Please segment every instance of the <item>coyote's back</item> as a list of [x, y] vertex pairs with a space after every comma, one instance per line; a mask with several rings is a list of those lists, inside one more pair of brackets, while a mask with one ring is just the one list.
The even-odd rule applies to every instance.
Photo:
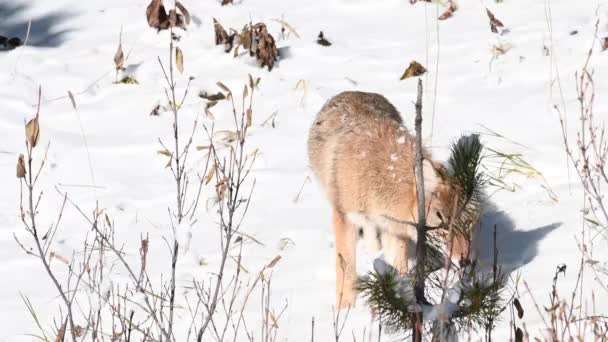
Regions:
[[[404, 151], [411, 149], [411, 142], [402, 125], [402, 120], [396, 108], [381, 95], [372, 93], [349, 91], [338, 94], [327, 102], [319, 112], [311, 128], [308, 141], [310, 162], [313, 171], [321, 183], [330, 201], [342, 211], [352, 209], [348, 202], [353, 202], [341, 193], [342, 188], [351, 194], [347, 197], [353, 197], [353, 191], [369, 191], [370, 183], [384, 175], [392, 178], [399, 169], [397, 164], [412, 163], [410, 154], [406, 152], [406, 159], [397, 160], [397, 149]], [[359, 202], [358, 209], [363, 210], [365, 204]], [[396, 154], [389, 160], [391, 149]], [[357, 197], [363, 202], [370, 202], [365, 198]], [[382, 188], [376, 188], [374, 192], [379, 192]], [[373, 203], [365, 203], [367, 207]], [[400, 181], [406, 181], [402, 176]], [[385, 166], [385, 170], [378, 167]]]

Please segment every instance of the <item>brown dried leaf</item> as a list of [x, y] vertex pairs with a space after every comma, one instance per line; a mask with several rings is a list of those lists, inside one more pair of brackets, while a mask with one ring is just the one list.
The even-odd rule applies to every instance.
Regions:
[[123, 69], [124, 65], [124, 61], [125, 59], [124, 54], [121, 43], [119, 43], [118, 47], [113, 59], [117, 70], [119, 69]]
[[215, 94], [210, 95], [205, 92], [201, 91], [199, 94], [199, 97], [206, 99], [210, 101], [218, 101], [226, 99], [226, 97], [223, 93], [219, 92]]
[[251, 50], [253, 38], [253, 34], [251, 29], [249, 25], [245, 25], [245, 26], [239, 35], [240, 43], [245, 49], [250, 50]]
[[247, 108], [247, 128], [251, 127], [252, 123], [252, 111], [250, 107], [248, 110]]
[[61, 255], [57, 254], [53, 252], [51, 252], [49, 256], [49, 262], [53, 261], [52, 260], [52, 259], [56, 259], [66, 264], [67, 265], [69, 265], [69, 259]]
[[57, 335], [54, 341], [56, 342], [60, 342], [64, 341], [66, 328], [67, 322], [67, 320], [65, 320], [63, 324], [61, 326], [57, 333]]
[[197, 151], [206, 150], [210, 148], [210, 145], [204, 145], [202, 146], [196, 146], [196, 149]]
[[223, 90], [228, 93], [231, 93], [231, 90], [221, 82], [217, 82], [216, 84]]
[[184, 69], [183, 62], [183, 55], [182, 50], [178, 47], [176, 47], [176, 66], [181, 75], [182, 74], [183, 74]]
[[191, 17], [187, 9], [178, 1], [177, 0], [175, 4], [183, 16], [185, 21], [185, 25], [189, 25], [191, 21]]
[[255, 157], [257, 156], [259, 152], [259, 148], [257, 148], [255, 149], [247, 155], [250, 156]]
[[225, 180], [224, 180], [216, 186], [216, 191], [218, 199], [223, 199], [224, 197], [225, 191], [227, 187]]
[[602, 51], [604, 51], [608, 49], [608, 37], [605, 37], [601, 39], [601, 47]]
[[168, 28], [168, 17], [165, 9], [162, 4], [161, 0], [152, 0], [148, 6], [146, 10], [146, 15], [149, 26], [158, 30], [164, 29]]
[[181, 28], [185, 30], [186, 28], [186, 24], [184, 18], [184, 16], [178, 13], [175, 9], [171, 9], [169, 12], [168, 27], [162, 27], [164, 28], [173, 27], [177, 27]]
[[422, 75], [426, 72], [426, 68], [416, 61], [412, 61], [399, 80], [403, 80], [407, 78], [414, 77]]
[[273, 268], [281, 259], [282, 258], [281, 255], [277, 255], [266, 267], [267, 268]]
[[170, 157], [172, 157], [173, 156], [171, 152], [167, 150], [160, 150], [156, 152], [159, 154], [164, 155]]
[[243, 98], [247, 98], [248, 96], [248, 90], [247, 85], [245, 85], [243, 91]]
[[524, 315], [524, 311], [519, 300], [516, 297], [513, 302], [514, 305], [516, 309], [518, 317], [521, 319]]
[[269, 315], [272, 321], [272, 327], [276, 329], [278, 329], [279, 328], [277, 319], [272, 311], [269, 311]]
[[255, 30], [255, 39], [257, 40], [256, 55], [256, 59], [261, 63], [261, 67], [267, 66], [269, 71], [271, 71], [275, 63], [278, 59], [278, 50], [275, 43], [275, 40], [272, 36], [268, 31], [266, 25], [263, 23], [259, 23], [254, 26]]
[[490, 24], [491, 30], [493, 33], [498, 33], [498, 29], [496, 28], [503, 28], [504, 26], [502, 22], [495, 17], [493, 13], [489, 11], [490, 10], [486, 8], [486, 11], [488, 16], [490, 20]]
[[40, 131], [38, 119], [38, 113], [35, 118], [31, 119], [26, 125], [26, 137], [27, 141], [31, 147], [36, 147], [37, 144], [39, 140], [40, 135]]
[[252, 78], [251, 74], [248, 74], [249, 82], [249, 86], [252, 90], [253, 89], [255, 85], [254, 82], [253, 78]]
[[221, 25], [214, 17], [213, 19], [215, 35], [215, 43], [216, 45], [225, 44], [228, 40], [228, 35], [226, 31]]
[[208, 172], [208, 173], [205, 178], [205, 185], [207, 185], [212, 179], [215, 174], [216, 170], [216, 165], [214, 164]]
[[442, 15], [438, 17], [438, 20], [444, 20], [449, 18], [452, 17], [453, 13], [457, 10], [457, 6], [453, 1], [449, 1], [449, 6], [446, 10]]
[[235, 131], [223, 130], [216, 132], [216, 135], [220, 136], [220, 139], [226, 141], [224, 142], [230, 143], [235, 141], [239, 139], [239, 132]]
[[24, 160], [24, 155], [22, 154], [20, 154], [18, 158], [18, 161], [16, 169], [16, 174], [17, 178], [24, 178], [26, 173], [25, 165]]
[[506, 42], [495, 45], [492, 48], [492, 53], [494, 57], [495, 58], [496, 58], [507, 53], [512, 47], [512, 45], [510, 43]]

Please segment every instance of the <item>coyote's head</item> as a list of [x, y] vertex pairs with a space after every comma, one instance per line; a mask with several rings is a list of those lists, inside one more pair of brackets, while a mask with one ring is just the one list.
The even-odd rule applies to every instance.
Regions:
[[[461, 187], [453, 178], [449, 176], [446, 167], [440, 163], [432, 161], [425, 160], [423, 166], [423, 172], [425, 184], [425, 194], [426, 224], [431, 229], [429, 233], [432, 237], [437, 237], [446, 242], [446, 254], [450, 256], [453, 261], [458, 261], [462, 258], [468, 256], [471, 238], [470, 229], [464, 229], [458, 224], [462, 221], [460, 217], [463, 213], [462, 208], [459, 208], [465, 195]], [[452, 225], [451, 234], [450, 233], [450, 225]]]

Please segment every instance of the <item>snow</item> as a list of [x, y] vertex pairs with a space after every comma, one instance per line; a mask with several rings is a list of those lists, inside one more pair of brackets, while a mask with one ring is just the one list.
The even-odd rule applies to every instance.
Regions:
[[[543, 176], [560, 201], [552, 201], [538, 179], [518, 178], [516, 192], [500, 191], [491, 197], [494, 204], [481, 222], [497, 223], [499, 257], [506, 270], [526, 281], [537, 301], [545, 304], [556, 265], [566, 263], [569, 270], [558, 286], [567, 294], [574, 287], [580, 254], [574, 238], [580, 234], [582, 193], [572, 168], [568, 174], [558, 117], [552, 105], [565, 106], [573, 137], [577, 111], [574, 72], [582, 66], [593, 37], [597, 9], [602, 33], [608, 26], [608, 9], [599, 1], [543, 1], [505, 0], [498, 5], [493, 1], [462, 1], [451, 19], [436, 22], [444, 7], [422, 2], [412, 6], [405, 0], [350, 1], [244, 0], [223, 8], [218, 1], [182, 0], [195, 19], [178, 44], [184, 52], [185, 74], [178, 79], [178, 91], [183, 91], [189, 76], [195, 76], [180, 119], [186, 133], [196, 115], [205, 118], [203, 100], [196, 96], [201, 91], [216, 93], [218, 80], [233, 89], [241, 89], [249, 73], [262, 79], [254, 99], [254, 123], [248, 140], [249, 148], [260, 152], [253, 171], [257, 186], [242, 230], [264, 244], [243, 245], [243, 264], [253, 275], [278, 254], [282, 256], [273, 273], [273, 304], [277, 309], [287, 301], [288, 309], [279, 322], [279, 340], [308, 340], [314, 316], [316, 341], [333, 338], [332, 309], [334, 302], [335, 266], [330, 207], [316, 182], [304, 181], [312, 176], [307, 162], [306, 143], [308, 129], [317, 111], [333, 94], [350, 89], [382, 93], [400, 110], [406, 126], [412, 130], [416, 81], [398, 79], [411, 60], [417, 60], [429, 70], [424, 76], [423, 133], [436, 159], [446, 160], [450, 144], [461, 135], [490, 128], [521, 145], [484, 134], [481, 140], [495, 149], [522, 154]], [[34, 116], [38, 85], [42, 85], [41, 147], [50, 142], [49, 160], [39, 183], [44, 192], [38, 218], [46, 228], [55, 221], [62, 199], [54, 187], [66, 192], [89, 214], [97, 202], [115, 221], [116, 234], [130, 259], [137, 260], [140, 236], [150, 234], [149, 262], [153, 276], [168, 275], [171, 260], [164, 239], [173, 237], [166, 209], [174, 203], [174, 187], [157, 139], [171, 139], [171, 118], [166, 111], [150, 117], [152, 107], [166, 104], [163, 91], [164, 81], [156, 56], [167, 61], [167, 33], [148, 28], [144, 15], [147, 0], [66, 1], [0, 0], [0, 9], [10, 18], [0, 23], [0, 34], [24, 32], [27, 21], [32, 18], [32, 46], [0, 53], [0, 185], [0, 277], [4, 280], [0, 290], [0, 341], [31, 341], [37, 330], [19, 294], [27, 295], [44, 325], [50, 327], [61, 303], [39, 260], [24, 254], [13, 238], [13, 233], [30, 246], [18, 215], [19, 182], [14, 176], [17, 156], [24, 152], [23, 123]], [[233, 58], [214, 45], [212, 16], [226, 27], [241, 27], [250, 20], [265, 21], [276, 38], [281, 26], [271, 20], [283, 17], [301, 36], [278, 41], [278, 46], [289, 47], [289, 55], [270, 72], [257, 67], [248, 57]], [[194, 226], [179, 226], [178, 241], [186, 245], [178, 267], [178, 286], [185, 286], [192, 278], [207, 279], [215, 271], [220, 258], [215, 213], [203, 207]], [[80, 248], [89, 228], [75, 208], [67, 206], [52, 251], [67, 257]], [[595, 116], [608, 120], [607, 54], [596, 49], [591, 61], [596, 82]], [[114, 84], [113, 61], [121, 27], [129, 74], [137, 78], [139, 85]], [[345, 340], [376, 328], [360, 299], [345, 325]], [[527, 292], [520, 288], [529, 333], [540, 337], [543, 325]], [[511, 31], [499, 37], [490, 32], [484, 3]], [[230, 129], [231, 115], [226, 103], [211, 108], [220, 129]], [[479, 255], [490, 261], [491, 232], [485, 229], [480, 238]], [[511, 336], [506, 316], [493, 335], [498, 342]], [[607, 260], [606, 242], [596, 240], [594, 259]], [[359, 249], [359, 273], [371, 269], [371, 258]], [[513, 45], [506, 54], [493, 58], [493, 46], [501, 42]], [[608, 296], [595, 295], [597, 312], [608, 312]], [[314, 42], [321, 29], [333, 46], [322, 47]], [[201, 154], [193, 154], [197, 164], [188, 169], [194, 176], [204, 162]], [[107, 284], [126, 280], [125, 272], [117, 270]], [[205, 145], [205, 135], [199, 126], [194, 145]], [[60, 262], [51, 264], [61, 278], [67, 273]], [[276, 111], [275, 128], [261, 123]], [[213, 189], [204, 189], [202, 203], [213, 196]], [[77, 108], [73, 110], [67, 91], [73, 92]], [[257, 321], [260, 312], [251, 307], [251, 321]], [[547, 22], [546, 5], [551, 9], [551, 26]], [[179, 328], [187, 327], [188, 319], [178, 320]], [[543, 51], [544, 45], [552, 52], [548, 57]], [[556, 77], [561, 81], [562, 100]], [[306, 87], [295, 87], [303, 79]], [[294, 200], [304, 182], [301, 196]]]

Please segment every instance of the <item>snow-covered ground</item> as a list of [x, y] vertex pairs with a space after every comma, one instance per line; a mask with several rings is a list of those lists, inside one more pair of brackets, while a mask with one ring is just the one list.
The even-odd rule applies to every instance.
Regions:
[[[334, 255], [330, 207], [312, 177], [306, 154], [307, 132], [314, 116], [325, 101], [342, 90], [353, 89], [382, 93], [400, 110], [406, 123], [412, 127], [416, 81], [398, 79], [412, 59], [426, 65], [423, 132], [437, 159], [447, 159], [449, 143], [462, 134], [491, 129], [518, 143], [484, 135], [484, 143], [508, 153], [522, 153], [542, 175], [559, 200], [553, 201], [538, 179], [514, 179], [521, 187], [514, 192], [499, 191], [492, 199], [497, 208], [486, 222], [498, 221], [498, 241], [502, 262], [522, 276], [539, 302], [545, 305], [556, 265], [564, 263], [570, 268], [560, 283], [566, 294], [574, 285], [580, 255], [574, 236], [580, 233], [582, 200], [580, 187], [572, 170], [568, 173], [558, 116], [552, 105], [565, 105], [571, 127], [576, 124], [577, 107], [574, 74], [581, 67], [592, 42], [596, 18], [600, 15], [600, 34], [608, 28], [608, 7], [598, 7], [602, 1], [543, 0], [462, 1], [451, 19], [436, 21], [444, 6], [400, 0], [353, 1], [244, 0], [222, 8], [217, 0], [182, 0], [195, 19], [178, 44], [184, 52], [185, 73], [178, 79], [180, 90], [194, 76], [181, 118], [186, 126], [199, 114], [204, 117], [203, 100], [196, 95], [200, 90], [216, 92], [218, 80], [234, 89], [241, 89], [249, 74], [262, 79], [254, 100], [254, 120], [248, 147], [261, 151], [252, 171], [257, 183], [243, 229], [265, 245], [247, 244], [242, 253], [246, 269], [257, 270], [279, 253], [282, 257], [273, 274], [273, 300], [277, 308], [288, 302], [288, 309], [279, 322], [281, 340], [297, 341], [310, 340], [311, 320], [315, 319], [315, 341], [332, 340], [332, 306], [334, 302]], [[164, 102], [164, 81], [156, 56], [167, 59], [167, 31], [159, 33], [148, 27], [145, 17], [146, 0], [46, 1], [1, 0], [0, 35], [24, 35], [27, 21], [32, 19], [31, 46], [0, 53], [0, 280], [0, 341], [31, 341], [36, 328], [18, 293], [27, 294], [43, 323], [50, 325], [61, 301], [38, 260], [24, 254], [14, 240], [13, 234], [28, 242], [18, 215], [19, 181], [14, 177], [17, 155], [24, 152], [23, 123], [34, 115], [38, 85], [42, 85], [41, 146], [51, 142], [47, 165], [39, 185], [45, 190], [38, 216], [45, 228], [55, 220], [62, 200], [55, 187], [66, 192], [90, 213], [97, 200], [114, 218], [117, 238], [126, 245], [126, 252], [137, 256], [140, 234], [151, 233], [151, 268], [168, 272], [171, 264], [163, 238], [171, 235], [166, 208], [174, 203], [174, 187], [157, 139], [170, 139], [171, 115], [148, 116], [155, 104]], [[250, 20], [265, 21], [276, 38], [281, 25], [271, 20], [283, 17], [299, 33], [277, 43], [289, 47], [289, 55], [270, 72], [257, 66], [247, 57], [233, 58], [214, 45], [213, 16], [226, 27], [241, 27]], [[178, 286], [186, 286], [191, 279], [214, 271], [219, 257], [214, 211], [201, 212], [189, 248], [178, 265]], [[89, 229], [76, 210], [68, 206], [51, 250], [69, 257], [81, 244]], [[591, 61], [596, 81], [596, 116], [608, 120], [607, 54], [596, 49]], [[122, 25], [123, 49], [130, 54], [126, 63], [139, 85], [114, 84], [113, 59]], [[361, 303], [351, 314], [345, 328], [345, 341], [372, 329], [368, 312]], [[522, 296], [528, 330], [534, 335], [541, 335], [542, 324], [528, 295]], [[485, 4], [510, 30], [500, 37], [490, 31]], [[218, 127], [230, 128], [230, 108], [224, 102], [213, 108]], [[495, 340], [505, 340], [511, 335], [506, 316], [496, 329]], [[595, 259], [608, 260], [605, 243], [597, 242]], [[597, 311], [608, 312], [608, 296], [596, 296]], [[314, 41], [321, 30], [333, 45], [325, 48]], [[505, 54], [493, 59], [493, 45], [511, 46]], [[189, 171], [194, 175], [204, 162], [200, 153]], [[195, 145], [206, 144], [202, 129], [195, 135]], [[261, 124], [276, 111], [275, 127]], [[186, 312], [177, 312], [180, 325], [187, 325]], [[52, 263], [59, 274], [66, 274], [62, 263]], [[67, 91], [74, 93], [77, 110], [73, 109]], [[488, 245], [481, 245], [482, 254], [490, 252]], [[293, 200], [305, 183], [297, 202]]]

